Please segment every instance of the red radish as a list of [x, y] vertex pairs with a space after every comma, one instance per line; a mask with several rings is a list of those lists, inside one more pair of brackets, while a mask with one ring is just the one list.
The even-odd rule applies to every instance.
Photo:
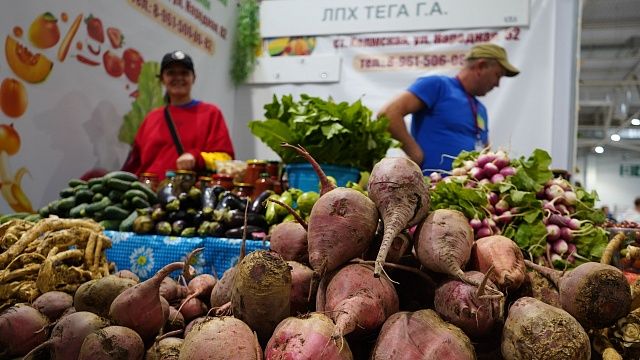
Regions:
[[73, 306], [73, 297], [66, 293], [58, 291], [51, 291], [43, 294], [34, 300], [32, 306], [43, 314], [48, 317], [50, 321], [55, 321], [69, 308]]
[[468, 171], [476, 165], [476, 162], [472, 160], [466, 160], [463, 162], [463, 166], [466, 171]]
[[521, 297], [509, 309], [508, 315], [503, 329], [501, 351], [505, 360], [535, 359], [549, 359], [588, 360], [591, 356], [590, 340], [586, 332], [574, 318], [567, 312], [530, 297]]
[[478, 239], [493, 235], [493, 230], [489, 227], [481, 227], [476, 233], [476, 238]]
[[476, 161], [476, 165], [481, 168], [485, 167], [485, 165], [495, 160], [496, 159], [496, 155], [492, 153], [484, 153], [486, 154], [481, 154], [477, 159]]
[[505, 178], [502, 174], [498, 173], [497, 173], [492, 176], [491, 177], [490, 182], [494, 184], [503, 182], [505, 179]]
[[265, 349], [265, 360], [298, 359], [352, 360], [353, 356], [347, 342], [343, 338], [335, 339], [331, 339], [336, 327], [331, 320], [326, 315], [318, 313], [312, 313], [296, 317], [290, 317], [283, 320], [276, 328]]
[[578, 201], [576, 193], [572, 191], [565, 191], [564, 194], [564, 198], [565, 202], [569, 205], [575, 205], [577, 202]]
[[518, 171], [514, 168], [510, 166], [506, 166], [500, 170], [500, 174], [504, 176], [506, 179], [506, 177], [515, 175], [517, 172]]
[[174, 262], [165, 266], [149, 279], [132, 287], [125, 290], [114, 299], [111, 305], [109, 313], [110, 317], [118, 325], [127, 327], [136, 331], [147, 344], [155, 337], [167, 319], [164, 317], [159, 290], [162, 280], [172, 272], [180, 269], [184, 267], [186, 263], [178, 262]]
[[77, 359], [85, 337], [95, 331], [110, 325], [108, 320], [92, 313], [91, 312], [77, 312], [61, 317], [53, 328], [49, 339], [34, 349], [24, 357], [28, 360], [42, 348], [49, 348], [50, 355], [52, 359]]
[[504, 151], [500, 150], [495, 153], [495, 159], [493, 160], [493, 164], [497, 166], [500, 169], [504, 168], [510, 164], [510, 161], [508, 157]]
[[490, 205], [495, 205], [500, 199], [498, 194], [494, 192], [489, 192], [487, 195], [487, 199]]
[[412, 312], [399, 312], [391, 316], [385, 323], [380, 332], [371, 356], [371, 360], [405, 360], [424, 359], [443, 360], [447, 359], [456, 360], [476, 360], [475, 350], [469, 338], [457, 327], [442, 320], [435, 311], [428, 309]]
[[471, 254], [471, 268], [486, 274], [493, 266], [493, 271], [489, 278], [499, 289], [511, 292], [519, 288], [525, 280], [526, 274], [526, 268], [522, 252], [517, 244], [509, 238], [499, 235], [485, 237], [477, 240]]
[[226, 360], [230, 359], [247, 360], [262, 360], [262, 350], [253, 332], [249, 326], [240, 320], [232, 317], [209, 317], [193, 326], [193, 327], [185, 337], [179, 358], [181, 360]]
[[494, 206], [497, 215], [499, 215], [503, 213], [503, 212], [509, 210], [510, 206], [508, 202], [504, 199], [502, 199], [498, 201]]
[[613, 266], [592, 262], [588, 262], [564, 273], [535, 264], [529, 261], [525, 261], [527, 266], [539, 272], [551, 280], [559, 289], [562, 308], [577, 319], [585, 328], [603, 328], [613, 325], [619, 319], [629, 313], [631, 301], [630, 289], [622, 272]]
[[563, 198], [564, 196], [564, 191], [561, 186], [555, 185], [553, 185], [545, 189], [545, 191], [548, 200], [552, 200], [556, 198]]
[[178, 360], [182, 346], [184, 340], [179, 338], [169, 337], [154, 343], [147, 351], [145, 356], [145, 360]]
[[479, 230], [482, 226], [482, 222], [480, 219], [476, 218], [469, 220], [469, 222], [470, 226], [474, 229], [472, 230]]
[[338, 338], [349, 333], [364, 334], [371, 333], [381, 326], [388, 317], [399, 310], [399, 300], [392, 283], [385, 277], [372, 277], [373, 269], [370, 265], [349, 264], [330, 275], [323, 278], [319, 286], [316, 307], [318, 312], [325, 312], [334, 320], [336, 327], [333, 338]]
[[442, 175], [440, 173], [436, 172], [432, 172], [429, 176], [432, 182], [432, 183], [436, 183], [442, 180]]
[[9, 308], [0, 314], [0, 358], [5, 359], [9, 359], [22, 356], [46, 341], [48, 336], [46, 329], [49, 322], [46, 316], [32, 307], [24, 303], [20, 303]]
[[452, 169], [451, 174], [453, 176], [463, 176], [467, 174], [467, 169], [460, 167], [461, 168], [456, 168]]
[[428, 188], [424, 181], [420, 167], [410, 159], [402, 157], [386, 157], [376, 163], [371, 173], [368, 183], [368, 190], [369, 196], [376, 206], [381, 216], [384, 226], [384, 235], [376, 261], [374, 276], [380, 276], [390, 247], [393, 241], [403, 229], [410, 227], [419, 223], [427, 216], [430, 201]]
[[482, 169], [478, 167], [474, 167], [469, 171], [469, 175], [474, 178], [478, 180], [481, 180], [485, 178], [485, 175]]
[[561, 239], [558, 239], [552, 243], [552, 249], [555, 253], [560, 255], [564, 255], [568, 250], [569, 249], [568, 244], [565, 240]]
[[312, 284], [313, 270], [307, 266], [294, 261], [286, 261], [291, 270], [291, 279], [290, 308], [290, 314], [293, 316], [310, 312], [315, 308], [315, 303], [311, 303], [309, 299], [315, 299], [317, 288], [311, 288]]
[[274, 202], [287, 209], [295, 218], [297, 222], [284, 222], [277, 225], [270, 231], [270, 249], [278, 253], [287, 261], [296, 261], [302, 263], [308, 263], [309, 257], [307, 235], [308, 224], [290, 206], [275, 199], [268, 200]]
[[292, 148], [309, 161], [320, 179], [321, 187], [320, 197], [313, 206], [309, 218], [307, 235], [309, 254], [309, 262], [315, 273], [321, 277], [327, 272], [335, 269], [353, 258], [361, 255], [368, 247], [376, 231], [378, 220], [378, 211], [374, 203], [367, 196], [356, 190], [348, 188], [337, 188], [329, 182], [325, 174], [317, 163], [304, 148], [283, 143], [284, 147]]
[[257, 250], [249, 254], [236, 266], [237, 270], [231, 292], [231, 306], [234, 316], [249, 325], [257, 334], [261, 344], [266, 344], [278, 323], [290, 315], [291, 271], [288, 265], [280, 255], [272, 251]]
[[128, 328], [120, 326], [109, 326], [96, 331], [86, 336], [80, 349], [78, 360], [110, 360], [115, 359], [142, 360], [145, 353], [145, 348], [142, 340], [136, 332]]
[[560, 227], [554, 224], [548, 224], [547, 226], [546, 224], [547, 237], [547, 241], [555, 241], [559, 239], [560, 237]]
[[499, 169], [498, 168], [495, 164], [491, 163], [487, 163], [483, 168], [484, 177], [486, 178], [490, 178], [495, 175], [499, 173]]

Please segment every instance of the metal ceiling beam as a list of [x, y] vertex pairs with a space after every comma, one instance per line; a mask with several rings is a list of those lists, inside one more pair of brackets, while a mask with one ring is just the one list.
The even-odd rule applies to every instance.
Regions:
[[580, 86], [589, 87], [617, 87], [636, 86], [640, 86], [640, 80], [580, 80], [579, 83]]

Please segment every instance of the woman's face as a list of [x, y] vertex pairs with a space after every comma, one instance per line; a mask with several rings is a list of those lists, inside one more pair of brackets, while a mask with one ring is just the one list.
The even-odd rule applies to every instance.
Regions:
[[181, 98], [190, 97], [191, 88], [195, 80], [195, 76], [193, 72], [182, 65], [178, 63], [171, 65], [163, 71], [161, 78], [162, 83], [165, 87], [170, 98]]

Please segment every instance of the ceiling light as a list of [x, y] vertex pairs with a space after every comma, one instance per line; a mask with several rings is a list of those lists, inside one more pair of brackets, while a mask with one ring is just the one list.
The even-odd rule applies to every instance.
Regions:
[[621, 138], [619, 134], [612, 134], [610, 137], [612, 141], [616, 142], [620, 141]]
[[635, 126], [636, 126], [640, 125], [640, 119], [636, 118], [635, 118], [631, 120], [631, 124]]
[[595, 152], [599, 154], [605, 153], [604, 152], [604, 148], [601, 146], [596, 146], [594, 149]]

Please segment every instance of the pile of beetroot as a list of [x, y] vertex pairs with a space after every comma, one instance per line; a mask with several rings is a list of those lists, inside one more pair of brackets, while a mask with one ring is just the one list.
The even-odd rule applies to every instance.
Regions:
[[[240, 261], [219, 279], [206, 274], [195, 275], [187, 262], [169, 264], [142, 284], [130, 273], [121, 273], [83, 284], [72, 297], [63, 293], [45, 293], [31, 304], [17, 304], [0, 315], [0, 359], [24, 358], [81, 359], [280, 359], [285, 360], [326, 359], [589, 359], [599, 353], [613, 354], [623, 346], [631, 355], [633, 344], [630, 327], [635, 321], [631, 310], [640, 306], [621, 271], [607, 264], [587, 262], [563, 273], [524, 259], [522, 248], [507, 236], [495, 234], [478, 238], [465, 212], [447, 208], [430, 209], [431, 193], [418, 165], [405, 158], [384, 158], [373, 167], [368, 185], [368, 195], [352, 189], [332, 186], [317, 163], [303, 148], [285, 145], [308, 159], [321, 179], [322, 191], [306, 222], [299, 217], [296, 223], [281, 223], [271, 231], [271, 250], [241, 254]], [[505, 166], [484, 178], [491, 182]], [[179, 270], [178, 282], [168, 275]]]

